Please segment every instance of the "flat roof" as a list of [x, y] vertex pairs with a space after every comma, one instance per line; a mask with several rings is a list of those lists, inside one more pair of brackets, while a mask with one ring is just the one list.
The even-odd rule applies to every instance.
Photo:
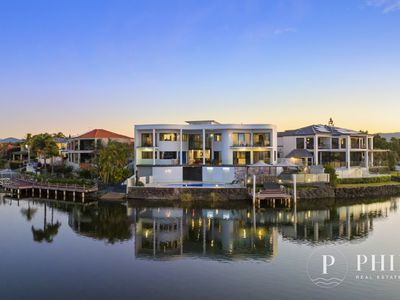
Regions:
[[244, 130], [251, 130], [251, 129], [255, 130], [276, 129], [276, 125], [270, 124], [216, 124], [202, 123], [200, 124], [144, 124], [134, 125], [135, 129], [140, 130], [150, 130], [154, 129], [159, 130], [200, 130], [204, 129], [209, 130], [219, 130], [230, 129], [235, 130], [233, 129]]

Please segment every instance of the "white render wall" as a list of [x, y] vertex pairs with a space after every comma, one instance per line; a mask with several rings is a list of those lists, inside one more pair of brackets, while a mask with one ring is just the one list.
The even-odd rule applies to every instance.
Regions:
[[233, 167], [216, 167], [210, 166], [208, 167], [203, 167], [202, 170], [203, 178], [203, 182], [212, 183], [231, 183], [235, 178], [235, 168]]
[[180, 166], [171, 166], [169, 167], [153, 167], [153, 171], [152, 175], [151, 182], [158, 183], [165, 183], [182, 182], [183, 180], [183, 168]]

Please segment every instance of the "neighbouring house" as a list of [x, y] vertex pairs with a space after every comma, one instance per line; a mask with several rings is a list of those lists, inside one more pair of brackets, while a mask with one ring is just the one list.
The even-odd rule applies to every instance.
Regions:
[[[54, 138], [54, 140], [58, 149], [58, 155], [54, 157], [50, 158], [47, 158], [46, 161], [47, 164], [62, 165], [67, 161], [68, 157], [68, 139], [66, 138]], [[44, 164], [44, 159], [40, 157], [39, 156], [38, 161], [42, 164]]]
[[23, 140], [15, 138], [7, 138], [5, 139], [0, 139], [0, 158], [2, 158], [8, 160], [10, 164], [10, 167], [14, 168], [18, 168], [23, 166], [27, 162], [28, 156], [28, 151], [24, 148], [22, 144]]
[[122, 143], [131, 144], [133, 145], [134, 140], [130, 137], [102, 129], [95, 129], [76, 137], [73, 137], [68, 140], [66, 152], [68, 157], [67, 160], [67, 165], [71, 166], [75, 169], [84, 168], [82, 169], [89, 168], [93, 162], [97, 150], [102, 146], [106, 146], [109, 141], [116, 141]]
[[177, 125], [173, 124], [139, 125], [134, 126], [135, 136], [135, 162], [137, 179], [147, 184], [152, 183], [194, 181], [221, 183], [231, 182], [236, 179], [237, 167], [245, 167], [262, 160], [267, 165], [274, 165], [277, 161], [277, 135], [276, 126], [265, 124], [221, 124], [213, 120], [204, 121], [188, 121], [184, 124]]
[[[336, 168], [339, 175], [351, 177], [358, 177], [368, 174], [369, 167], [380, 166], [381, 160], [374, 160], [375, 155], [387, 151], [375, 149], [373, 141], [374, 135], [358, 131], [351, 130], [328, 125], [313, 125], [293, 130], [289, 130], [278, 133], [278, 146], [280, 158], [290, 159], [305, 166], [321, 166], [329, 164]], [[348, 171], [356, 168], [359, 172]]]

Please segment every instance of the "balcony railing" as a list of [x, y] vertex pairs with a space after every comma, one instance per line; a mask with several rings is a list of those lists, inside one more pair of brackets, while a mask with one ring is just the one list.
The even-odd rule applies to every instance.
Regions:
[[142, 142], [141, 147], [153, 147], [153, 143], [151, 142]]
[[231, 147], [271, 147], [271, 144], [267, 143], [252, 143], [254, 144], [248, 143], [233, 143]]

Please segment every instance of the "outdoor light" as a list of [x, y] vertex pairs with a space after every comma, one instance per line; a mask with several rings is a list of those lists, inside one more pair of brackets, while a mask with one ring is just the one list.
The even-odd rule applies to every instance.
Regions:
[[212, 167], [207, 167], [208, 172], [209, 171], [213, 171], [214, 168]]
[[230, 168], [228, 167], [223, 167], [223, 171], [230, 171]]

